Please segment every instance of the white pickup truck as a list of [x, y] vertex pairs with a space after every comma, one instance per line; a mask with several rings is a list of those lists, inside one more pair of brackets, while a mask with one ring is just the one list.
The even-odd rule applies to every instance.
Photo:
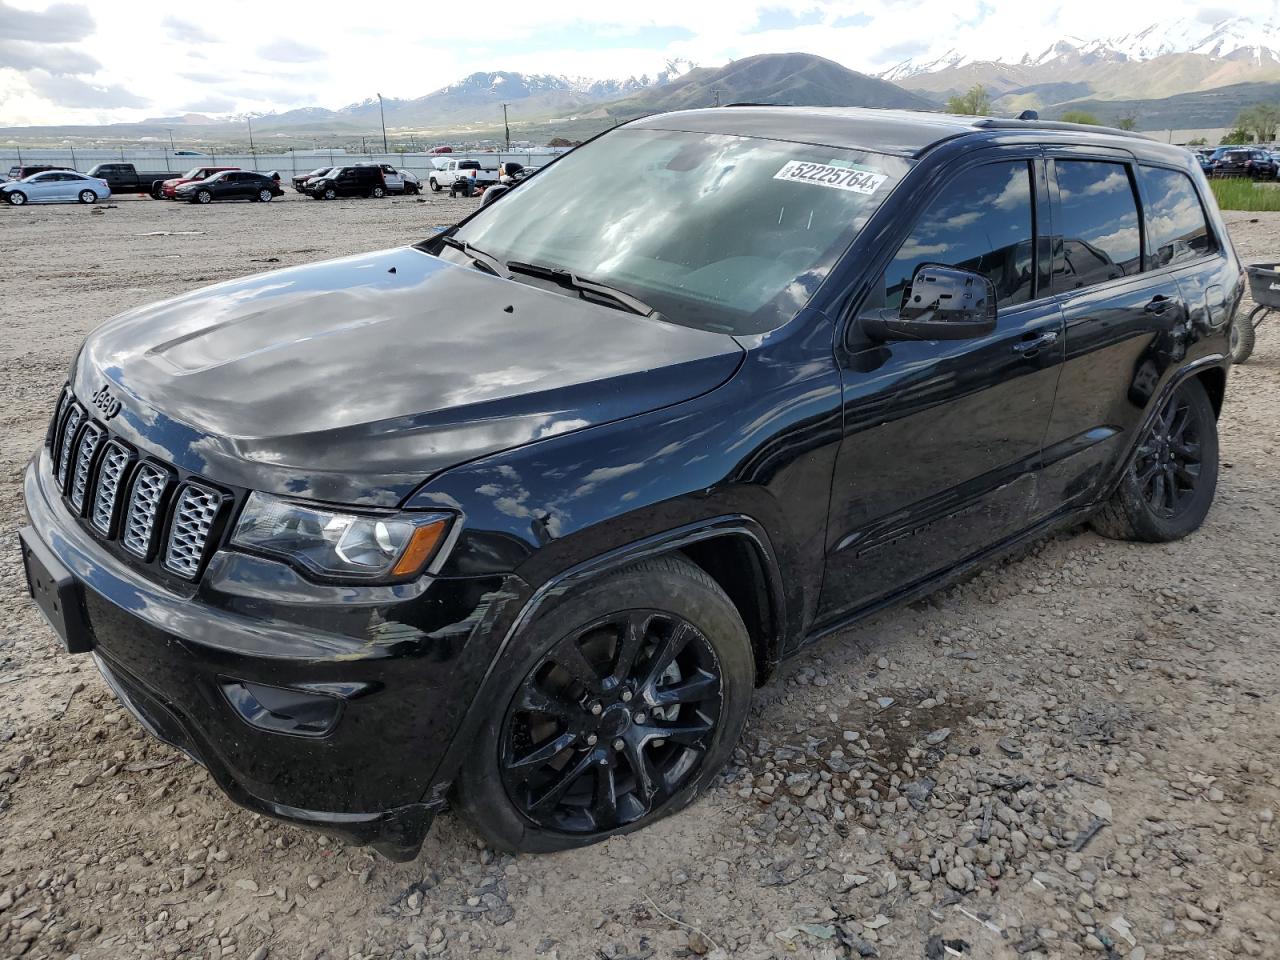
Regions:
[[479, 160], [457, 159], [437, 159], [433, 161], [434, 167], [428, 174], [428, 183], [434, 193], [450, 187], [456, 179], [462, 176], [470, 177], [473, 171], [478, 185], [485, 186], [498, 182], [499, 176], [495, 160], [495, 169], [486, 169]]

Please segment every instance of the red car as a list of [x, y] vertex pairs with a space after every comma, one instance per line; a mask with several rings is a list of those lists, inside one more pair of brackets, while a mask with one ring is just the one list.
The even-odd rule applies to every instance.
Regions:
[[176, 188], [184, 184], [207, 179], [217, 173], [227, 171], [239, 171], [240, 167], [230, 166], [206, 166], [194, 168], [186, 173], [182, 177], [165, 180], [162, 185], [161, 190], [162, 196], [166, 199], [176, 199]]

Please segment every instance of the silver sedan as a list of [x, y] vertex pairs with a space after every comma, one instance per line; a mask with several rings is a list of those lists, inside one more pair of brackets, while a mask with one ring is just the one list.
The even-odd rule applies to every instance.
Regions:
[[15, 206], [20, 206], [30, 203], [78, 202], [84, 204], [91, 204], [111, 197], [111, 191], [105, 180], [87, 176], [71, 170], [53, 170], [34, 174], [22, 180], [8, 182], [0, 185], [0, 198]]

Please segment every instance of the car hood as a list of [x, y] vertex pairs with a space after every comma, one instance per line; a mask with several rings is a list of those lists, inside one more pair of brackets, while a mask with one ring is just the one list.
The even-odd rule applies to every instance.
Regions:
[[668, 324], [449, 263], [412, 248], [400, 248], [243, 278], [131, 311], [103, 324], [87, 338], [76, 368], [75, 391], [85, 405], [103, 386], [121, 404], [110, 428], [145, 451], [217, 482], [334, 502], [395, 506], [430, 476], [450, 466], [508, 448], [677, 403], [713, 389], [733, 375], [743, 351], [732, 336]]

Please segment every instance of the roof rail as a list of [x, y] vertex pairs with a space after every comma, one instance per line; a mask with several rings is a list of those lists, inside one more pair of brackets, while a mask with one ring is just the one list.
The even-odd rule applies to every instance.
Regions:
[[981, 118], [974, 121], [974, 126], [989, 129], [1000, 129], [1025, 130], [1029, 129], [1058, 130], [1074, 132], [1092, 132], [1137, 139], [1152, 140], [1154, 139], [1141, 133], [1101, 125], [1074, 123], [1060, 121], [1028, 119]]

